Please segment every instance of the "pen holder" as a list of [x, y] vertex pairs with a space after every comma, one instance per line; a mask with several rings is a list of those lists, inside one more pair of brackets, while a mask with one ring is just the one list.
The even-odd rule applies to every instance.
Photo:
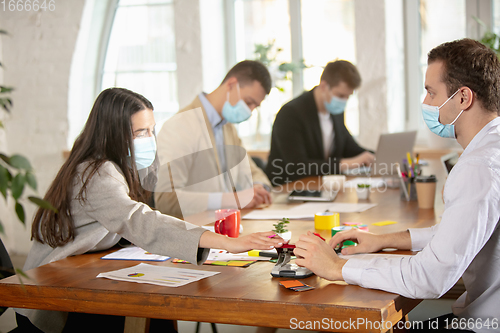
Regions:
[[401, 200], [410, 201], [416, 201], [417, 199], [416, 185], [414, 181], [414, 178], [408, 178], [404, 180], [404, 187], [402, 183], [400, 187]]

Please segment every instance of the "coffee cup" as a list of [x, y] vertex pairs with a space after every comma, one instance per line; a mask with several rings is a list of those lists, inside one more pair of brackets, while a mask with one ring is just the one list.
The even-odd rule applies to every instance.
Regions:
[[220, 209], [215, 212], [216, 221], [214, 227], [215, 232], [222, 235], [226, 235], [230, 237], [237, 238], [239, 235], [241, 219], [241, 214], [239, 210], [235, 209]]
[[435, 196], [437, 179], [434, 174], [430, 176], [417, 176], [415, 180], [416, 189], [417, 195], [418, 205], [420, 209], [430, 209], [434, 207]]

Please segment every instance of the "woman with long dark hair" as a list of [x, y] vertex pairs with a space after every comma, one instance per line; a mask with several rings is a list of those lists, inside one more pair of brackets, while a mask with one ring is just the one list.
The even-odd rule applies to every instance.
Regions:
[[[199, 265], [205, 260], [211, 247], [220, 248], [236, 253], [254, 249], [267, 249], [280, 246], [281, 239], [269, 238], [272, 232], [255, 233], [237, 238], [225, 237], [151, 209], [147, 204], [151, 194], [140, 183], [154, 182], [156, 165], [156, 142], [154, 132], [155, 123], [152, 104], [141, 95], [122, 88], [111, 88], [104, 91], [97, 97], [84, 129], [75, 142], [69, 157], [60, 170], [44, 198], [57, 208], [57, 212], [40, 208], [35, 215], [32, 227], [32, 238], [34, 242], [24, 268], [26, 270], [73, 255], [107, 249], [115, 245], [122, 237], [150, 252], [184, 259]], [[51, 311], [16, 309], [19, 327], [22, 331], [45, 332], [68, 332], [77, 327], [90, 323], [90, 332], [123, 330], [123, 319], [116, 325], [116, 317], [108, 316], [69, 314]]]

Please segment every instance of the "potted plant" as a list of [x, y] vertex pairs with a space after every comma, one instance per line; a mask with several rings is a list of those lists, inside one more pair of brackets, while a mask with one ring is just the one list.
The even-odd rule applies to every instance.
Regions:
[[291, 238], [292, 234], [287, 228], [286, 230], [286, 224], [290, 224], [289, 218], [283, 218], [277, 223], [272, 225], [275, 227], [274, 232], [279, 236], [284, 239], [286, 244]]
[[356, 193], [357, 192], [358, 199], [363, 200], [365, 200], [369, 198], [370, 192], [370, 186], [372, 185], [368, 184], [361, 183], [357, 185]]

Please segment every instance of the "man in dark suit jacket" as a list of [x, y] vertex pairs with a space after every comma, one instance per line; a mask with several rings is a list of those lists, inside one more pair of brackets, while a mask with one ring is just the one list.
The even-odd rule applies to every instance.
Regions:
[[318, 86], [283, 105], [277, 115], [273, 126], [270, 156], [265, 171], [273, 185], [279, 185], [308, 176], [338, 174], [349, 169], [371, 164], [374, 160], [374, 155], [358, 145], [345, 126], [344, 119], [344, 109], [348, 98], [361, 83], [361, 79], [358, 71], [354, 65], [346, 61], [337, 61], [328, 63], [323, 72]]

